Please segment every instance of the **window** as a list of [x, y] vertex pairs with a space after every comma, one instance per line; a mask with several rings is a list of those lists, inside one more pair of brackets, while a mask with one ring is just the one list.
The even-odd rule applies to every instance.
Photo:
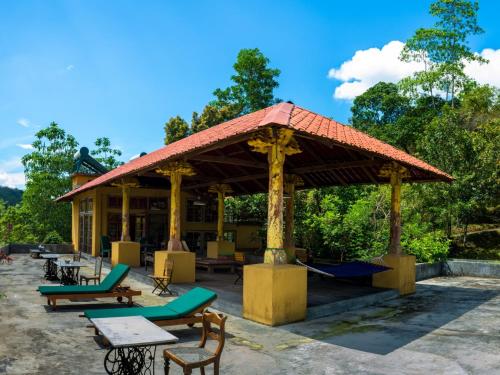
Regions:
[[167, 198], [150, 198], [149, 201], [149, 206], [150, 210], [166, 210], [167, 208]]
[[114, 214], [108, 214], [108, 236], [111, 242], [112, 241], [118, 241], [121, 239], [121, 235], [122, 223], [121, 216], [120, 214], [116, 214], [112, 213]]
[[121, 209], [122, 207], [122, 198], [117, 196], [109, 196], [108, 199], [108, 207], [111, 208], [117, 208]]
[[186, 220], [189, 222], [195, 222], [199, 223], [203, 222], [204, 212], [204, 206], [196, 204], [196, 201], [192, 200], [188, 200], [187, 203], [187, 207]]
[[90, 253], [92, 249], [92, 226], [93, 206], [93, 202], [91, 198], [80, 201], [79, 208], [79, 239], [78, 250], [88, 253]]
[[230, 242], [235, 243], [236, 241], [236, 231], [225, 231], [224, 234], [224, 240]]
[[131, 199], [130, 197], [130, 209], [144, 209], [144, 211], [147, 207], [147, 198], [132, 197]]

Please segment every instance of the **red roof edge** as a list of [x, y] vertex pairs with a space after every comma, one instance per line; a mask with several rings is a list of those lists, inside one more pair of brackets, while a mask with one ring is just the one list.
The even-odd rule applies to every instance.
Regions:
[[294, 105], [287, 102], [283, 102], [278, 104], [270, 111], [266, 115], [260, 122], [258, 125], [259, 127], [273, 124], [278, 125], [289, 126], [292, 112]]

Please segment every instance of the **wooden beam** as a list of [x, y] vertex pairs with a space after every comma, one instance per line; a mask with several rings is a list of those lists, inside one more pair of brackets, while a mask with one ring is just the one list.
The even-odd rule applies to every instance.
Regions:
[[263, 174], [247, 175], [241, 176], [222, 179], [223, 180], [213, 180], [212, 182], [189, 185], [184, 186], [184, 190], [188, 190], [195, 189], [203, 187], [206, 187], [216, 183], [233, 183], [242, 182], [246, 181], [259, 179], [266, 178], [268, 177], [268, 173], [261, 173]]
[[357, 161], [339, 162], [331, 162], [323, 164], [318, 165], [317, 163], [314, 165], [300, 167], [291, 169], [291, 173], [297, 174], [315, 172], [335, 170], [353, 168], [374, 166], [375, 165], [380, 165], [380, 161], [370, 160], [355, 160]]
[[200, 156], [195, 156], [189, 159], [192, 160], [206, 162], [225, 164], [246, 167], [262, 169], [267, 169], [267, 163], [246, 160], [232, 157], [212, 155], [198, 155]]

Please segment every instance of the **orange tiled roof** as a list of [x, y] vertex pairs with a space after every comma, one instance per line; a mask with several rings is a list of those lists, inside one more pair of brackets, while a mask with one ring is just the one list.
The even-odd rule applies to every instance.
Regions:
[[349, 126], [340, 123], [290, 103], [281, 103], [237, 118], [220, 124], [180, 140], [127, 163], [71, 191], [57, 200], [67, 199], [76, 194], [123, 177], [133, 175], [137, 173], [157, 166], [166, 161], [186, 157], [221, 141], [230, 139], [254, 132], [261, 128], [272, 125], [282, 126], [291, 128], [298, 132], [321, 138], [341, 145], [345, 145], [399, 162], [406, 166], [413, 167], [429, 172], [434, 175], [436, 180], [451, 181], [452, 177], [423, 161]]

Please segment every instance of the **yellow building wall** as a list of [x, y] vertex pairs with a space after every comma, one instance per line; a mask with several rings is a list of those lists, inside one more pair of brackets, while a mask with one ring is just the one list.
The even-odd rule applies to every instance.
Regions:
[[[93, 198], [92, 239], [92, 255], [97, 256], [100, 252], [101, 235], [108, 235], [108, 214], [111, 213], [121, 214], [121, 208], [108, 208], [108, 197], [113, 196], [121, 196], [122, 192], [119, 187], [98, 187], [98, 188], [81, 193], [74, 198], [72, 204], [72, 240], [75, 251], [78, 251], [79, 237], [79, 203], [82, 199]], [[255, 249], [259, 247], [258, 235], [259, 225], [247, 225], [225, 224], [225, 231], [236, 231], [236, 249]], [[217, 222], [211, 223], [195, 223], [186, 221], [187, 203], [188, 198], [193, 198], [193, 196], [183, 191], [182, 196], [182, 208], [181, 223], [182, 237], [185, 237], [186, 232], [195, 231], [216, 231]], [[161, 197], [166, 198], [169, 203], [170, 190], [141, 188], [130, 188], [130, 197]], [[141, 209], [131, 209], [129, 214], [134, 215], [146, 214], [147, 210]], [[169, 220], [169, 204], [167, 204], [167, 209], [158, 211], [158, 214], [164, 214]], [[165, 238], [169, 238], [168, 228], [168, 224], [166, 228]]]

